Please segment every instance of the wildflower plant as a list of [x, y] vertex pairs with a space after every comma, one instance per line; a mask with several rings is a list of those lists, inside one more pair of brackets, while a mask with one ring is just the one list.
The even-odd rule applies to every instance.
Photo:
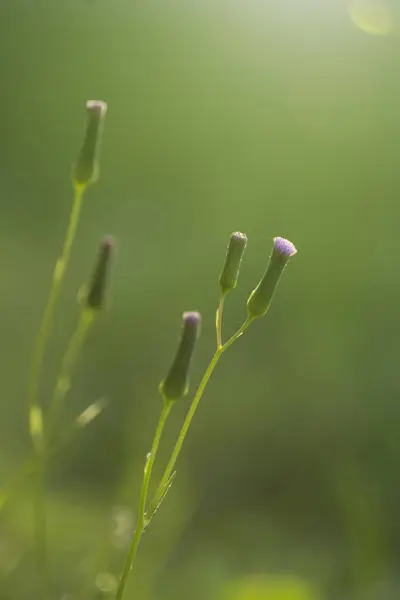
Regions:
[[[77, 431], [92, 422], [103, 409], [105, 404], [102, 400], [89, 406], [67, 428], [59, 429], [63, 406], [70, 387], [74, 368], [88, 334], [104, 304], [110, 268], [115, 249], [115, 241], [109, 235], [101, 240], [92, 277], [80, 293], [80, 312], [75, 329], [67, 346], [49, 404], [44, 404], [39, 394], [41, 377], [46, 353], [52, 330], [56, 305], [67, 270], [85, 193], [88, 187], [98, 179], [100, 142], [107, 108], [106, 102], [90, 101], [86, 103], [87, 115], [87, 127], [80, 153], [72, 170], [73, 202], [63, 248], [54, 270], [50, 292], [35, 344], [27, 391], [29, 429], [33, 450], [33, 458], [23, 465], [20, 475], [24, 476], [33, 473], [35, 477], [34, 515], [35, 548], [40, 596], [44, 600], [48, 595], [48, 568], [45, 477], [47, 458]], [[236, 288], [247, 241], [245, 233], [235, 232], [230, 235], [223, 267], [219, 276], [220, 297], [216, 314], [216, 348], [193, 397], [164, 472], [152, 498], [148, 496], [154, 463], [166, 421], [175, 403], [189, 393], [189, 373], [201, 327], [201, 315], [195, 311], [183, 312], [180, 340], [170, 368], [159, 386], [161, 401], [161, 411], [150, 451], [146, 457], [138, 503], [136, 525], [114, 599], [123, 600], [129, 578], [142, 537], [169, 490], [176, 474], [175, 466], [196, 411], [210, 378], [223, 354], [243, 335], [252, 323], [267, 313], [285, 266], [297, 250], [289, 240], [275, 236], [269, 262], [263, 276], [248, 298], [247, 313], [243, 323], [231, 337], [224, 341], [222, 328], [224, 304], [228, 295]], [[10, 494], [11, 487], [0, 494], [0, 508]]]
[[254, 320], [266, 314], [283, 271], [288, 261], [297, 251], [292, 242], [280, 237], [274, 238], [272, 253], [264, 275], [255, 289], [250, 295], [247, 304], [247, 317], [241, 326], [227, 341], [223, 342], [222, 329], [223, 308], [226, 295], [236, 287], [243, 255], [247, 244], [247, 236], [237, 231], [231, 234], [223, 268], [219, 277], [220, 299], [216, 315], [216, 349], [198, 387], [185, 418], [168, 463], [153, 498], [148, 503], [147, 494], [153, 465], [164, 425], [174, 401], [188, 393], [188, 376], [190, 364], [200, 326], [200, 314], [195, 312], [184, 313], [182, 335], [175, 359], [166, 378], [160, 385], [160, 390], [163, 400], [163, 407], [151, 450], [146, 459], [139, 503], [139, 510], [135, 531], [116, 595], [116, 600], [122, 600], [141, 537], [170, 488], [176, 473], [174, 469], [184, 441], [204, 391], [215, 368], [223, 353], [237, 340], [242, 336]]

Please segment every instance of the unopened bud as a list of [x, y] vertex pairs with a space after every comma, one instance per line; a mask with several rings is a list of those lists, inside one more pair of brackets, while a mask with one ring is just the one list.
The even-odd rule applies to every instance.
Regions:
[[114, 239], [110, 237], [106, 237], [102, 241], [100, 245], [97, 261], [87, 295], [86, 300], [86, 306], [94, 310], [98, 310], [102, 308], [104, 303], [105, 293], [107, 285], [107, 278], [111, 261], [115, 248], [115, 244]]
[[96, 181], [99, 173], [99, 165], [98, 163], [101, 137], [105, 115], [107, 111], [107, 104], [102, 101], [91, 100], [86, 103], [87, 115], [87, 124], [86, 131], [83, 143], [78, 159], [73, 168], [73, 182], [76, 187], [84, 187]]
[[256, 288], [251, 294], [247, 303], [248, 314], [250, 318], [262, 317], [268, 310], [279, 281], [286, 264], [291, 257], [295, 255], [297, 251], [294, 245], [288, 240], [277, 236], [274, 240], [273, 249], [267, 269], [263, 277]]
[[160, 392], [166, 402], [174, 401], [187, 394], [189, 387], [189, 371], [191, 362], [198, 337], [200, 333], [201, 315], [197, 312], [185, 312], [183, 315], [183, 323], [181, 339], [174, 361], [167, 376], [160, 384]]
[[245, 234], [239, 232], [235, 232], [231, 234], [227, 250], [224, 266], [219, 278], [219, 283], [221, 288], [222, 294], [225, 294], [236, 287], [241, 263], [247, 242], [247, 238]]

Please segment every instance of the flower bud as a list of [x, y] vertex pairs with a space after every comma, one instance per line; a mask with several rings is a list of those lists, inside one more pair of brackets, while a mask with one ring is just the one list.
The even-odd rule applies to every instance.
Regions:
[[263, 316], [268, 310], [279, 281], [285, 266], [289, 259], [296, 254], [297, 250], [289, 240], [279, 237], [274, 238], [273, 249], [267, 269], [263, 277], [248, 299], [247, 306], [249, 318], [254, 318]]
[[219, 278], [219, 284], [221, 288], [222, 294], [225, 294], [236, 287], [241, 263], [247, 242], [247, 238], [245, 234], [239, 232], [235, 232], [231, 234], [227, 250], [224, 266]]
[[174, 361], [167, 376], [160, 384], [160, 392], [166, 402], [174, 401], [187, 394], [189, 387], [189, 370], [196, 343], [200, 333], [201, 315], [197, 312], [185, 312], [183, 315], [183, 323], [181, 339]]
[[111, 259], [115, 249], [115, 243], [113, 238], [109, 237], [105, 237], [102, 241], [100, 245], [97, 261], [93, 274], [86, 298], [86, 307], [97, 311], [103, 307], [107, 282], [107, 278]]
[[87, 115], [88, 114], [86, 131], [82, 147], [78, 159], [73, 168], [73, 182], [75, 186], [84, 188], [91, 183], [95, 182], [98, 176], [99, 170], [98, 161], [100, 146], [100, 142], [103, 126], [104, 118], [107, 111], [107, 104], [102, 101], [91, 100], [86, 103]]

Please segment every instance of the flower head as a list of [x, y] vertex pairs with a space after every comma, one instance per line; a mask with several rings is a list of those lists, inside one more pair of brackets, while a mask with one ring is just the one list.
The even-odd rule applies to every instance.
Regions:
[[98, 161], [100, 149], [100, 142], [104, 120], [107, 110], [107, 105], [104, 101], [90, 100], [86, 103], [87, 115], [87, 125], [84, 139], [78, 159], [73, 168], [73, 182], [76, 187], [84, 188], [95, 181], [99, 173], [99, 166]]
[[184, 312], [183, 317], [182, 332], [179, 346], [174, 360], [166, 378], [160, 383], [160, 392], [166, 402], [174, 401], [187, 394], [189, 387], [189, 371], [196, 344], [200, 333], [201, 317], [200, 313], [196, 312]]
[[285, 266], [291, 257], [295, 255], [297, 251], [293, 243], [286, 239], [281, 237], [275, 237], [273, 241], [273, 249], [266, 272], [256, 288], [251, 294], [247, 302], [248, 314], [249, 318], [254, 318], [263, 316], [269, 309], [274, 294]]
[[107, 284], [107, 279], [111, 260], [115, 250], [115, 241], [112, 237], [108, 236], [101, 241], [96, 264], [94, 270], [86, 299], [86, 306], [94, 310], [98, 310], [102, 308], [104, 303], [105, 295]]
[[231, 234], [226, 255], [224, 266], [219, 278], [219, 283], [221, 288], [222, 294], [225, 294], [236, 287], [242, 258], [246, 247], [247, 241], [246, 235], [240, 232], [235, 232]]

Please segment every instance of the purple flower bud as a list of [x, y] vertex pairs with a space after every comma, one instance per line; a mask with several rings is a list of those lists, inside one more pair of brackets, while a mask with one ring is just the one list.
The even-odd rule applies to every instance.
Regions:
[[103, 307], [107, 282], [107, 278], [111, 260], [115, 250], [115, 240], [111, 237], [105, 237], [102, 241], [100, 245], [97, 261], [88, 292], [86, 300], [86, 306], [94, 310], [98, 310]]
[[224, 266], [219, 278], [219, 283], [221, 288], [222, 294], [225, 294], [236, 287], [241, 263], [247, 242], [247, 238], [245, 234], [239, 232], [235, 232], [231, 234], [225, 260]]
[[281, 237], [275, 237], [273, 241], [274, 243], [274, 250], [278, 255], [286, 258], [286, 260], [293, 256], [297, 251], [293, 243], [286, 239]]
[[263, 277], [256, 288], [251, 294], [247, 302], [248, 314], [250, 318], [254, 318], [263, 316], [269, 308], [274, 294], [285, 266], [290, 258], [295, 255], [297, 251], [293, 243], [286, 239], [281, 237], [275, 237], [273, 243], [273, 249], [267, 269]]
[[84, 187], [96, 181], [99, 173], [99, 168], [98, 161], [100, 149], [100, 142], [104, 120], [107, 110], [107, 104], [102, 101], [91, 100], [86, 103], [87, 115], [87, 124], [86, 131], [83, 143], [78, 159], [73, 168], [73, 182], [75, 186]]
[[173, 363], [167, 376], [160, 384], [160, 392], [166, 402], [174, 401], [187, 394], [189, 387], [189, 370], [195, 347], [200, 333], [201, 317], [200, 313], [196, 312], [185, 312], [183, 315], [183, 325], [180, 343]]

